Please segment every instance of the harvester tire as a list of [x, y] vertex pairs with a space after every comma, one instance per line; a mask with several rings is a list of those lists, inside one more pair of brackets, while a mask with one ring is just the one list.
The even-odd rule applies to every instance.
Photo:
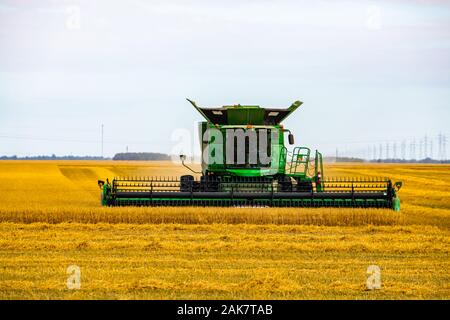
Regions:
[[194, 181], [194, 177], [191, 175], [185, 175], [180, 177], [180, 191], [183, 192], [188, 192], [195, 191], [196, 187], [195, 188], [196, 182]]
[[217, 177], [211, 176], [202, 176], [200, 182], [200, 190], [206, 192], [215, 192], [219, 191], [219, 181]]
[[292, 181], [290, 177], [288, 176], [279, 176], [278, 179], [279, 191], [282, 192], [292, 192], [293, 188]]
[[300, 192], [307, 192], [312, 193], [313, 191], [313, 185], [311, 181], [298, 181], [297, 184], [297, 191]]

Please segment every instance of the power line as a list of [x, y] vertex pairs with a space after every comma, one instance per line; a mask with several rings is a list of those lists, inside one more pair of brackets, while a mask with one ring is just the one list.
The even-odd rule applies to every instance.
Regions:
[[[54, 138], [40, 137], [20, 136], [4, 135], [0, 135], [0, 139], [24, 140], [37, 141], [59, 142], [82, 143], [86, 143], [99, 144], [99, 139], [91, 139], [87, 140], [67, 138]], [[153, 141], [110, 141], [104, 140], [104, 144], [122, 144], [120, 145], [127, 144], [151, 144], [155, 142]]]
[[410, 150], [410, 158], [413, 160], [417, 159], [416, 158], [416, 141], [414, 138], [412, 142], [411, 141]]
[[98, 143], [98, 140], [84, 140], [72, 139], [44, 138], [38, 138], [22, 136], [9, 136], [1, 135], [0, 138], [10, 139], [17, 140], [22, 140], [39, 141], [58, 142], [66, 142], [85, 143]]
[[409, 147], [409, 157], [411, 160], [414, 159], [413, 152], [413, 142], [410, 142]]
[[104, 124], [102, 124], [101, 127], [101, 156], [103, 159], [104, 153]]
[[433, 158], [433, 141], [434, 140], [430, 139], [430, 151], [429, 156], [432, 160]]
[[444, 134], [440, 133], [438, 136], [438, 141], [439, 145], [438, 152], [438, 158], [441, 160], [447, 160], [446, 146], [447, 142], [447, 138]]
[[406, 142], [404, 139], [401, 144], [401, 154], [402, 160], [405, 160], [406, 158]]
[[447, 137], [444, 135], [442, 138], [442, 153], [443, 159], [441, 160], [447, 160]]
[[423, 139], [420, 139], [419, 146], [419, 160], [423, 155], [423, 141], [424, 143]]
[[343, 148], [345, 155], [354, 157], [365, 158], [372, 160], [380, 159], [381, 160], [408, 160], [406, 159], [415, 160], [434, 159], [447, 160], [446, 145], [448, 141], [447, 137], [441, 133], [438, 135], [431, 136], [427, 134], [417, 138], [412, 138], [400, 140], [389, 140], [384, 143], [374, 144], [367, 144], [366, 147], [354, 148]]

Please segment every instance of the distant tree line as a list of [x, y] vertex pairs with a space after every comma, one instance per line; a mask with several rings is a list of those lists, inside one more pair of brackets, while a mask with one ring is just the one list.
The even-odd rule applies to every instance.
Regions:
[[148, 153], [142, 152], [144, 153], [117, 153], [113, 158], [113, 160], [118, 161], [128, 160], [129, 161], [159, 161], [170, 160], [170, 156], [166, 154], [158, 153]]
[[0, 156], [0, 160], [108, 160], [111, 158], [107, 158], [96, 156], [75, 156], [71, 155], [61, 156], [57, 156], [54, 154], [50, 156], [46, 155], [33, 156], [19, 157], [15, 155], [13, 156]]
[[[75, 156], [71, 155], [61, 156], [57, 156], [55, 154], [51, 155], [44, 155], [32, 156], [20, 157], [16, 155], [10, 156], [0, 156], [0, 160], [110, 160], [112, 158], [107, 158], [99, 156]], [[170, 160], [170, 156], [166, 154], [158, 153], [149, 153], [144, 152], [140, 153], [118, 153], [111, 160], [123, 160], [144, 161], [159, 161]]]

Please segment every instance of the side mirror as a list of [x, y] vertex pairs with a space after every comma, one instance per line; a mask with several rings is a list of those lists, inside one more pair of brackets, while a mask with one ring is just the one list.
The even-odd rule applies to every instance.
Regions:
[[295, 143], [294, 135], [290, 133], [288, 137], [289, 143], [290, 145], [294, 145]]
[[181, 155], [179, 156], [181, 161], [184, 162], [186, 159], [186, 155]]

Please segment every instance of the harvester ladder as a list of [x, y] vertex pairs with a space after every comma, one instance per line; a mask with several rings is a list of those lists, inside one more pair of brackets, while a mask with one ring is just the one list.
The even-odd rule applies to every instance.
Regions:
[[283, 152], [284, 156], [286, 160], [286, 173], [293, 175], [301, 175], [306, 176], [308, 169], [310, 158], [310, 154], [311, 152], [309, 148], [303, 147], [295, 147], [291, 153], [285, 148]]

